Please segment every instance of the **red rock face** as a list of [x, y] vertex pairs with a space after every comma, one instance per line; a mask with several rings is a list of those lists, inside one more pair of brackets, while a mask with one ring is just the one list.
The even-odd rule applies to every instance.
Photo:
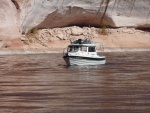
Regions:
[[52, 28], [59, 27], [76, 25], [83, 26], [103, 26], [104, 24], [113, 27], [150, 27], [150, 18], [149, 20], [150, 15], [149, 4], [149, 0], [85, 0], [87, 1], [81, 0], [58, 0], [60, 1], [52, 0], [34, 0], [36, 1], [30, 0], [25, 0], [29, 2], [24, 2], [23, 6], [27, 6], [29, 7], [24, 7], [22, 10], [27, 12], [25, 14], [21, 13], [26, 16], [22, 22], [22, 32], [26, 32], [34, 27], [43, 28]]
[[0, 3], [0, 36], [2, 37], [6, 37], [13, 38], [17, 37], [22, 33], [26, 33], [30, 30], [36, 27], [39, 28], [51, 28], [69, 26], [75, 25], [84, 26], [103, 26], [107, 25], [113, 27], [144, 27], [149, 28], [150, 26], [150, 17], [149, 0], [1, 0]]
[[17, 13], [18, 13], [16, 8], [14, 4], [11, 0], [1, 0], [0, 3], [0, 38], [14, 38], [19, 37], [21, 33], [19, 33], [18, 15]]

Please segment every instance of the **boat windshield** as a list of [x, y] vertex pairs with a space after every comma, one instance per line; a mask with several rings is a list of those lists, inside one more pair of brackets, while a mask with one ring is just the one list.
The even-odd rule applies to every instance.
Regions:
[[80, 51], [87, 52], [87, 47], [85, 46], [81, 46], [80, 49]]
[[79, 51], [79, 46], [69, 46], [68, 48], [68, 52], [75, 52]]
[[80, 51], [87, 52], [87, 46], [69, 46], [68, 48], [68, 52], [76, 52]]
[[96, 52], [96, 51], [95, 47], [88, 47], [88, 52]]

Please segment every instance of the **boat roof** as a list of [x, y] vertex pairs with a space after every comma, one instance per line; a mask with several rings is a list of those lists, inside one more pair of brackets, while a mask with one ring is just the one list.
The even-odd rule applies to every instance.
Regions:
[[89, 39], [80, 39], [72, 41], [70, 39], [71, 43], [69, 46], [80, 46], [93, 47], [100, 45], [104, 45], [101, 43], [94, 42]]
[[95, 47], [97, 45], [93, 44], [70, 44], [69, 47], [72, 46], [79, 46], [80, 48], [80, 46], [93, 47], [94, 46]]

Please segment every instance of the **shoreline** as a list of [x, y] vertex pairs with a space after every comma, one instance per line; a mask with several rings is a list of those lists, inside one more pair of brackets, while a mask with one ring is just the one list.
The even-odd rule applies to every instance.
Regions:
[[[41, 50], [35, 49], [37, 50], [0, 50], [0, 55], [17, 55], [21, 54], [19, 55], [34, 54], [49, 54], [58, 53], [62, 53], [63, 55], [63, 49], [48, 50], [43, 50], [45, 49]], [[143, 52], [150, 51], [150, 48], [131, 48], [133, 49], [125, 48], [122, 49], [118, 48], [113, 48], [109, 49], [105, 49], [103, 52], [103, 53], [107, 53], [111, 52], [109, 53], [113, 52], [111, 53], [116, 52]], [[102, 52], [98, 50], [96, 50], [99, 52]]]
[[[17, 54], [34, 54], [53, 53], [62, 53], [63, 55], [63, 48], [65, 48], [70, 44], [70, 40], [85, 39], [88, 37], [94, 42], [103, 43], [104, 51], [105, 52], [131, 52], [146, 51], [150, 51], [150, 32], [148, 31], [144, 31], [131, 28], [106, 29], [105, 33], [106, 32], [107, 34], [105, 35], [100, 32], [103, 29], [93, 28], [95, 27], [90, 28], [86, 27], [85, 28], [75, 27], [67, 27], [65, 28], [60, 28], [46, 29], [38, 30], [37, 34], [32, 33], [29, 35], [19, 37], [16, 39], [8, 39], [6, 40], [2, 39], [0, 47], [0, 55]], [[75, 31], [77, 32], [72, 32]]]

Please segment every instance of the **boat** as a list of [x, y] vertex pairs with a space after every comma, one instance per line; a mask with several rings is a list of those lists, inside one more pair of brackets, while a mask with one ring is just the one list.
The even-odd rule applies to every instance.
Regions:
[[106, 63], [106, 57], [103, 55], [98, 55], [98, 53], [96, 49], [97, 46], [100, 45], [101, 50], [105, 50], [104, 49], [102, 44], [92, 42], [90, 39], [86, 39], [82, 40], [83, 39], [79, 39], [74, 41], [73, 42], [72, 40], [70, 45], [68, 45], [68, 47], [64, 49], [63, 53], [63, 57], [67, 65], [71, 66], [74, 65], [101, 65]]

